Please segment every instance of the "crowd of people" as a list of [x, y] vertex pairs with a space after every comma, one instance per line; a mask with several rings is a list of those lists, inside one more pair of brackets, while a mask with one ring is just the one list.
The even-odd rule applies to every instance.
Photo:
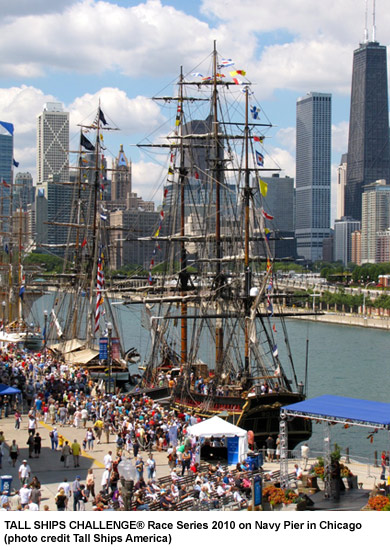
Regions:
[[[86, 502], [91, 502], [95, 509], [122, 509], [124, 505], [118, 467], [124, 457], [131, 457], [135, 465], [136, 476], [133, 495], [132, 507], [141, 510], [149, 508], [152, 503], [160, 502], [162, 509], [174, 509], [181, 500], [191, 499], [216, 505], [216, 499], [230, 493], [237, 502], [245, 502], [248, 495], [248, 481], [220, 472], [212, 478], [206, 473], [198, 473], [199, 443], [187, 435], [188, 427], [200, 421], [199, 417], [183, 412], [176, 413], [161, 406], [145, 395], [129, 396], [106, 394], [101, 384], [93, 380], [86, 369], [68, 366], [55, 360], [50, 354], [46, 356], [9, 349], [0, 356], [0, 382], [20, 389], [21, 393], [0, 401], [0, 410], [6, 418], [13, 414], [16, 430], [27, 429], [28, 433], [26, 445], [29, 459], [40, 458], [43, 441], [38, 429], [40, 420], [49, 425], [49, 447], [59, 456], [65, 473], [70, 467], [79, 468], [82, 452], [91, 453], [101, 444], [115, 443], [115, 449], [104, 456], [104, 468], [99, 484], [95, 479], [95, 473], [90, 468], [84, 483], [78, 475], [69, 483], [67, 474], [58, 487], [55, 503], [58, 510], [84, 510]], [[32, 480], [31, 468], [26, 459], [19, 466], [20, 489], [15, 497], [3, 499], [1, 506], [5, 509], [40, 509], [41, 487], [37, 487], [37, 479]], [[164, 453], [171, 473], [162, 483], [158, 478], [157, 465], [153, 453]], [[16, 467], [20, 456], [19, 447], [14, 440], [8, 443], [10, 468]], [[80, 431], [80, 437], [69, 440], [61, 433], [70, 426]]]

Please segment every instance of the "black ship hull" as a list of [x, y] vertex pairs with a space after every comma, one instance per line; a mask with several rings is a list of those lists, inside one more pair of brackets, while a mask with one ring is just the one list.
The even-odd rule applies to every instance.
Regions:
[[[275, 441], [279, 434], [280, 410], [282, 406], [293, 404], [304, 400], [304, 396], [298, 393], [288, 392], [269, 393], [245, 397], [227, 396], [209, 396], [190, 391], [184, 395], [172, 395], [172, 408], [176, 410], [187, 411], [206, 418], [211, 416], [224, 414], [230, 422], [244, 429], [253, 431], [256, 445], [259, 449], [264, 448], [267, 437], [271, 435]], [[300, 443], [309, 439], [312, 432], [312, 428], [310, 420], [299, 418], [295, 418], [288, 422], [288, 440], [289, 448], [292, 449]]]

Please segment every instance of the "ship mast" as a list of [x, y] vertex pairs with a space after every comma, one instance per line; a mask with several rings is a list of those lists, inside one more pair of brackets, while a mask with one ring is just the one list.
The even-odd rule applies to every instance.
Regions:
[[[222, 172], [221, 165], [221, 148], [219, 135], [218, 108], [217, 71], [217, 60], [216, 41], [214, 41], [213, 58], [213, 125], [214, 147], [214, 179], [213, 186], [215, 181], [215, 225], [216, 223], [215, 234], [216, 262], [215, 284], [216, 290], [216, 311], [219, 316], [222, 312], [221, 298], [219, 295], [222, 281], [221, 272], [221, 260], [222, 256], [221, 245], [221, 214], [220, 197]], [[215, 374], [218, 382], [222, 371], [223, 349], [224, 345], [223, 324], [222, 318], [216, 320], [216, 325], [215, 342], [216, 346], [215, 365]]]
[[248, 102], [249, 90], [246, 86], [245, 93], [245, 128], [244, 132], [245, 144], [245, 174], [244, 197], [244, 208], [245, 212], [244, 227], [244, 257], [245, 279], [245, 288], [244, 293], [245, 299], [244, 303], [245, 311], [245, 339], [244, 362], [244, 374], [246, 378], [249, 373], [249, 329], [251, 302], [250, 297], [251, 281], [252, 277], [249, 259], [249, 230], [250, 208], [250, 181], [249, 158], [249, 135], [248, 112]]
[[[185, 191], [187, 171], [185, 167], [185, 161], [183, 139], [180, 139], [180, 165], [179, 178], [180, 200], [180, 236], [185, 237]], [[181, 303], [181, 365], [184, 366], [188, 360], [188, 351], [187, 347], [188, 343], [187, 306], [187, 303], [183, 300]], [[179, 278], [182, 297], [186, 295], [188, 290], [187, 254], [184, 240], [182, 239], [180, 253], [180, 269]], [[179, 115], [180, 119], [179, 124], [179, 136], [183, 136], [182, 126], [183, 118], [183, 69], [181, 66], [180, 74], [178, 106], [180, 108]]]

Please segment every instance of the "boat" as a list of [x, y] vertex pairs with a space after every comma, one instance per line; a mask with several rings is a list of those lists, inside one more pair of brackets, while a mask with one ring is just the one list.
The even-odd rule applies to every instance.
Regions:
[[[32, 306], [36, 296], [27, 288], [26, 273], [24, 269], [24, 260], [25, 252], [23, 245], [24, 228], [25, 224], [22, 209], [18, 208], [12, 216], [1, 216], [3, 229], [2, 234], [2, 261], [0, 265], [0, 277], [1, 287], [0, 298], [2, 306], [2, 314], [0, 330], [0, 347], [11, 345], [21, 348], [26, 348], [32, 351], [37, 351], [41, 349], [43, 344], [42, 334], [38, 323], [29, 322]], [[12, 213], [14, 206], [13, 192], [11, 192], [9, 206]], [[1, 213], [3, 210], [3, 196], [1, 202]]]
[[[270, 242], [273, 238], [270, 228], [271, 213], [266, 211], [261, 173], [265, 170], [275, 171], [275, 166], [266, 169], [263, 150], [271, 125], [268, 121], [262, 122], [245, 70], [226, 69], [235, 65], [231, 60], [220, 59], [215, 43], [208, 72], [183, 74], [181, 69], [176, 95], [154, 98], [171, 108], [174, 101], [174, 129], [168, 136], [139, 146], [166, 148], [168, 153], [167, 178], [163, 191], [160, 222], [149, 239], [155, 242], [155, 249], [151, 258], [148, 281], [122, 298], [129, 304], [144, 303], [152, 337], [151, 353], [137, 391], [152, 394], [169, 394], [171, 409], [198, 415], [205, 418], [221, 414], [234, 424], [254, 433], [257, 446], [261, 448], [270, 434], [275, 440], [279, 433], [280, 407], [305, 400], [305, 386], [298, 381], [290, 352], [289, 374], [280, 361], [278, 343], [282, 340], [288, 342], [284, 314], [279, 308]], [[294, 446], [311, 436], [311, 422], [297, 417], [289, 425], [289, 442]], [[224, 99], [233, 101], [234, 113], [224, 103]], [[275, 332], [275, 318], [280, 319], [280, 328]]]
[[47, 348], [54, 354], [60, 357], [68, 364], [84, 367], [94, 380], [99, 380], [107, 392], [128, 390], [133, 383], [130, 367], [139, 357], [135, 348], [124, 349], [118, 322], [113, 312], [105, 281], [109, 265], [110, 252], [109, 219], [103, 198], [107, 169], [104, 155], [103, 132], [117, 129], [107, 123], [106, 118], [99, 104], [94, 120], [90, 124], [80, 125], [80, 144], [77, 152], [76, 181], [64, 183], [58, 185], [70, 185], [73, 193], [69, 222], [50, 222], [67, 227], [68, 235], [59, 287], [51, 310], [47, 336]]

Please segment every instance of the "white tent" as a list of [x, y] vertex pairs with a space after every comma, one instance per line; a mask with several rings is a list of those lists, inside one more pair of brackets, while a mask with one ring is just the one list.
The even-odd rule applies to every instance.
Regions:
[[217, 416], [215, 416], [202, 422], [195, 424], [187, 429], [188, 434], [191, 436], [206, 438], [215, 437], [222, 437], [233, 438], [238, 437], [238, 462], [242, 462], [246, 459], [248, 450], [247, 431], [228, 422]]

